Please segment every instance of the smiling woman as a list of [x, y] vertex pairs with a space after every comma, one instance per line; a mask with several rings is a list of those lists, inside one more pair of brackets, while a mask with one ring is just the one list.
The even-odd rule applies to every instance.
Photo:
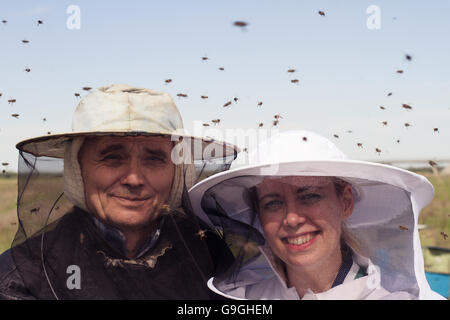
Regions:
[[[442, 298], [431, 290], [425, 278], [421, 247], [416, 224], [419, 212], [433, 198], [433, 188], [426, 178], [408, 171], [385, 165], [348, 159], [336, 146], [327, 139], [307, 131], [293, 131], [278, 134], [261, 143], [253, 154], [249, 155], [248, 165], [237, 167], [204, 180], [189, 190], [195, 212], [212, 226], [220, 229], [236, 258], [235, 263], [207, 282], [211, 290], [228, 298], [239, 299], [417, 299]], [[407, 226], [405, 230], [398, 227]]]

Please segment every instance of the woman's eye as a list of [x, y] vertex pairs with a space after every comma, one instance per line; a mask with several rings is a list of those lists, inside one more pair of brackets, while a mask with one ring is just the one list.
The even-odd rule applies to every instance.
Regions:
[[317, 200], [321, 199], [322, 196], [319, 194], [315, 194], [315, 193], [313, 194], [307, 194], [303, 195], [300, 197], [302, 201], [310, 201]]
[[264, 204], [263, 207], [264, 209], [268, 210], [273, 209], [271, 210], [278, 208], [283, 205], [283, 202], [279, 200], [272, 200], [274, 201], [270, 201]]

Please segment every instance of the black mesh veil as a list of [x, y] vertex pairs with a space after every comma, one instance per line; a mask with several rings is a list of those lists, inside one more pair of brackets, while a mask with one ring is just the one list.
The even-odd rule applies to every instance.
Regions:
[[[133, 258], [124, 257], [120, 240], [120, 232], [101, 222], [91, 214], [73, 205], [64, 195], [64, 160], [58, 158], [40, 157], [21, 151], [19, 155], [18, 190], [17, 209], [19, 225], [10, 251], [25, 288], [26, 293], [30, 298], [45, 299], [211, 299], [219, 297], [207, 288], [206, 281], [217, 271], [218, 261], [232, 263], [232, 256], [219, 234], [211, 229], [193, 214], [185, 186], [182, 197], [182, 208], [163, 208], [156, 224], [142, 250]], [[228, 169], [237, 154], [233, 153], [207, 160], [195, 160], [196, 180], [199, 181], [215, 173]]]

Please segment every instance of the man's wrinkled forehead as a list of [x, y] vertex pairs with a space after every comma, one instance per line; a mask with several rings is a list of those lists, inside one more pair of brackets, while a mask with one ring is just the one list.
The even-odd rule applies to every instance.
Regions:
[[91, 137], [87, 138], [83, 145], [83, 149], [90, 149], [96, 153], [104, 153], [108, 150], [120, 151], [121, 150], [126, 150], [134, 146], [139, 146], [149, 150], [168, 155], [170, 154], [173, 144], [170, 137], [164, 136], [101, 136], [97, 137]]

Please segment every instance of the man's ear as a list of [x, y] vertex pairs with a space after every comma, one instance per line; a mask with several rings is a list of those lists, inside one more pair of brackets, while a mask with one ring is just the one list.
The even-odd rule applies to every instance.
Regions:
[[342, 194], [341, 199], [343, 206], [343, 218], [346, 219], [352, 214], [354, 207], [354, 198], [352, 186], [350, 184], [346, 184], [346, 186], [345, 186]]

